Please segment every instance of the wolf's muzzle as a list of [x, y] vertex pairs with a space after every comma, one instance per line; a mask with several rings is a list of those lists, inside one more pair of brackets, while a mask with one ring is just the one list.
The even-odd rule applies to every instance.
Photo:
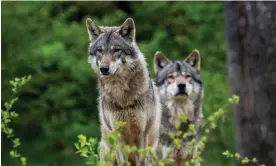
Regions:
[[185, 84], [178, 84], [179, 93], [180, 92], [185, 92], [186, 86]]
[[178, 87], [178, 93], [175, 95], [187, 95], [186, 90], [186, 84], [179, 84], [177, 85]]

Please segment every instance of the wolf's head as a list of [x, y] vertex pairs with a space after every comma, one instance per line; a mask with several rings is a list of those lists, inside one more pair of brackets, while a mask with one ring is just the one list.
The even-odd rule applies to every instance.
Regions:
[[188, 99], [195, 100], [201, 95], [202, 91], [202, 82], [200, 74], [200, 54], [198, 50], [193, 50], [187, 58], [183, 60], [171, 61], [164, 56], [161, 52], [156, 52], [154, 59], [154, 69], [156, 74], [156, 78], [155, 80], [156, 84], [159, 89], [160, 97], [166, 100], [184, 99], [182, 100]]
[[89, 47], [89, 62], [93, 69], [96, 74], [101, 76], [114, 75], [119, 73], [125, 70], [129, 70], [134, 67], [133, 61], [134, 61], [137, 55], [137, 48], [135, 52], [136, 45], [135, 42], [135, 25], [133, 19], [129, 18], [120, 26], [108, 27], [101, 27], [96, 25], [89, 17], [86, 21], [87, 28], [90, 42]]

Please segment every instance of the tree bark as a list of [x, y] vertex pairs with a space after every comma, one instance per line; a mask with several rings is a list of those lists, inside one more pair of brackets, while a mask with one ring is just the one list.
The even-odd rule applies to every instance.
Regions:
[[[236, 134], [236, 149], [242, 156], [251, 157], [256, 157], [259, 161], [259, 163], [266, 164], [266, 166], [276, 166], [276, 2], [256, 2], [240, 1], [238, 2], [225, 2], [224, 6], [227, 42], [227, 52], [229, 77], [232, 88], [232, 93], [240, 96], [240, 103], [233, 108], [235, 118]], [[239, 163], [236, 165], [243, 165]]]

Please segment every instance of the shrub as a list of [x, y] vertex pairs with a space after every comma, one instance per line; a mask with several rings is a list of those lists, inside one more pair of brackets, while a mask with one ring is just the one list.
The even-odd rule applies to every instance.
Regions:
[[[87, 137], [82, 134], [78, 136], [78, 142], [74, 144], [78, 152], [81, 156], [86, 158], [86, 165], [108, 166], [112, 166], [115, 159], [115, 154], [118, 150], [122, 152], [126, 156], [130, 153], [136, 152], [143, 157], [147, 157], [153, 166], [163, 166], [169, 164], [173, 162], [172, 154], [173, 150], [181, 148], [182, 143], [187, 140], [188, 136], [193, 136], [198, 135], [193, 124], [190, 124], [188, 130], [183, 133], [180, 128], [181, 123], [187, 123], [187, 116], [182, 112], [180, 116], [180, 120], [175, 124], [177, 131], [176, 133], [170, 133], [174, 145], [173, 149], [167, 149], [168, 153], [169, 154], [167, 158], [160, 158], [152, 151], [151, 147], [140, 148], [140, 149], [134, 146], [132, 147], [117, 142], [120, 137], [120, 132], [121, 128], [125, 125], [125, 122], [119, 121], [115, 123], [115, 130], [111, 131], [109, 135], [105, 139], [109, 145], [110, 149], [107, 150], [104, 155], [106, 160], [103, 162], [99, 161], [99, 147], [97, 147], [97, 143], [96, 139], [92, 138], [87, 139]], [[188, 142], [189, 146], [191, 147], [189, 153], [190, 155], [194, 154], [194, 150], [197, 146], [197, 150], [195, 154], [191, 160], [186, 162], [186, 166], [191, 166], [198, 162], [202, 163], [202, 153], [208, 140], [208, 138], [210, 131], [216, 129], [218, 121], [224, 118], [228, 111], [227, 111], [226, 107], [230, 104], [238, 104], [239, 100], [239, 96], [234, 95], [229, 99], [229, 103], [224, 106], [209, 116], [203, 125], [202, 128], [203, 133], [200, 139], [194, 138]], [[126, 166], [130, 165], [130, 162], [119, 164], [122, 166]], [[245, 159], [241, 160], [244, 161]]]
[[18, 97], [15, 96], [23, 85], [25, 85], [31, 78], [30, 74], [28, 77], [25, 76], [21, 78], [14, 78], [16, 79], [10, 81], [10, 83], [12, 86], [12, 93], [10, 101], [4, 103], [5, 109], [1, 109], [1, 132], [5, 135], [7, 139], [11, 140], [12, 144], [12, 149], [9, 153], [12, 158], [18, 158], [20, 161], [21, 165], [25, 166], [26, 164], [26, 157], [22, 156], [17, 150], [20, 145], [21, 145], [20, 140], [19, 138], [15, 136], [14, 131], [10, 126], [10, 124], [13, 120], [19, 116], [17, 112], [15, 111], [11, 111], [13, 107], [14, 104], [18, 101]]

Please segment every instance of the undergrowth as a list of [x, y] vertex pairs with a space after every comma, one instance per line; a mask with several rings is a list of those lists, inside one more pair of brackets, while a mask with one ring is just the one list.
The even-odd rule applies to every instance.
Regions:
[[[212, 114], [203, 122], [199, 134], [196, 130], [194, 124], [189, 124], [188, 130], [184, 132], [180, 130], [180, 126], [184, 123], [187, 123], [188, 117], [182, 112], [180, 115], [179, 121], [174, 124], [178, 132], [169, 134], [173, 141], [173, 148], [167, 150], [168, 157], [162, 158], [155, 153], [151, 147], [139, 148], [119, 143], [120, 133], [126, 122], [118, 121], [115, 124], [115, 130], [111, 131], [109, 135], [105, 139], [111, 149], [106, 150], [104, 154], [104, 161], [100, 161], [99, 153], [100, 149], [98, 140], [94, 138], [89, 138], [82, 134], [78, 135], [78, 141], [74, 144], [77, 150], [76, 153], [85, 158], [85, 165], [106, 166], [112, 166], [116, 159], [116, 151], [120, 151], [126, 156], [131, 153], [138, 153], [142, 157], [147, 158], [150, 162], [152, 166], [163, 166], [171, 164], [173, 161], [173, 151], [180, 149], [184, 141], [191, 147], [188, 153], [192, 156], [192, 159], [186, 162], [186, 166], [196, 165], [198, 163], [203, 163], [202, 154], [205, 148], [205, 144], [208, 143], [208, 138], [211, 131], [216, 129], [219, 122], [224, 120], [225, 116], [230, 109], [226, 108], [233, 104], [238, 104], [239, 100], [239, 96], [233, 95], [228, 101], [227, 103]], [[18, 100], [17, 94], [21, 87], [31, 80], [31, 76], [24, 77], [11, 80], [12, 90], [11, 99], [7, 102], [4, 103], [4, 109], [1, 109], [1, 132], [11, 141], [13, 145], [10, 151], [10, 156], [15, 159], [19, 160], [21, 165], [23, 166], [27, 165], [27, 159], [22, 154], [18, 152], [18, 147], [21, 145], [20, 138], [16, 137], [14, 131], [10, 126], [10, 125], [14, 119], [20, 117], [16, 111], [12, 111], [13, 106]], [[221, 154], [229, 158], [234, 159], [241, 162], [243, 164], [253, 163], [259, 166], [265, 166], [264, 164], [260, 164], [256, 158], [243, 157], [238, 153], [233, 154], [227, 150]], [[120, 163], [120, 166], [130, 166], [130, 162], [126, 161], [124, 163]], [[186, 140], [192, 136], [193, 139], [189, 141]]]
[[17, 94], [21, 87], [31, 80], [31, 76], [29, 75], [30, 76], [25, 76], [21, 78], [14, 78], [16, 79], [10, 81], [10, 83], [12, 86], [12, 92], [10, 101], [4, 103], [4, 109], [1, 109], [1, 131], [7, 138], [7, 139], [11, 140], [12, 144], [13, 144], [12, 148], [9, 153], [12, 158], [19, 159], [21, 164], [21, 165], [25, 166], [27, 161], [26, 157], [19, 153], [17, 149], [21, 145], [20, 138], [16, 137], [14, 131], [10, 126], [10, 124], [14, 119], [18, 118], [19, 114], [17, 112], [13, 111], [12, 110], [13, 105], [18, 101], [18, 97], [16, 97]]
[[[125, 124], [125, 122], [118, 121], [115, 125], [116, 129], [111, 132], [105, 139], [109, 145], [110, 149], [105, 152], [105, 160], [100, 162], [99, 155], [99, 145], [97, 140], [93, 138], [87, 138], [85, 135], [81, 134], [78, 137], [78, 141], [75, 145], [77, 152], [80, 156], [85, 158], [87, 165], [106, 166], [112, 166], [112, 164], [116, 159], [115, 154], [117, 150], [123, 151], [124, 156], [134, 152], [139, 153], [140, 156], [148, 158], [152, 166], [162, 166], [173, 163], [172, 155], [174, 150], [180, 149], [184, 141], [189, 143], [188, 144], [190, 148], [189, 154], [193, 156], [191, 160], [186, 162], [186, 166], [194, 165], [197, 163], [202, 163], [202, 153], [208, 140], [209, 133], [217, 128], [217, 125], [219, 122], [224, 120], [225, 116], [230, 109], [227, 109], [227, 107], [233, 104], [238, 104], [239, 100], [239, 96], [233, 95], [228, 101], [225, 105], [220, 108], [207, 118], [202, 125], [200, 132], [201, 133], [197, 133], [194, 124], [189, 124], [188, 131], [184, 132], [180, 130], [181, 123], [187, 123], [187, 116], [182, 112], [180, 116], [180, 120], [174, 124], [178, 132], [169, 134], [172, 139], [174, 145], [173, 149], [167, 149], [168, 157], [164, 158], [159, 157], [152, 149], [151, 147], [142, 148], [138, 148], [134, 146], [130, 146], [118, 143], [118, 139], [120, 138], [120, 131]], [[120, 164], [120, 166], [128, 166], [131, 164], [127, 162]], [[187, 140], [190, 136], [194, 136], [192, 140], [188, 141]], [[196, 137], [196, 135], [200, 135], [200, 137]]]

